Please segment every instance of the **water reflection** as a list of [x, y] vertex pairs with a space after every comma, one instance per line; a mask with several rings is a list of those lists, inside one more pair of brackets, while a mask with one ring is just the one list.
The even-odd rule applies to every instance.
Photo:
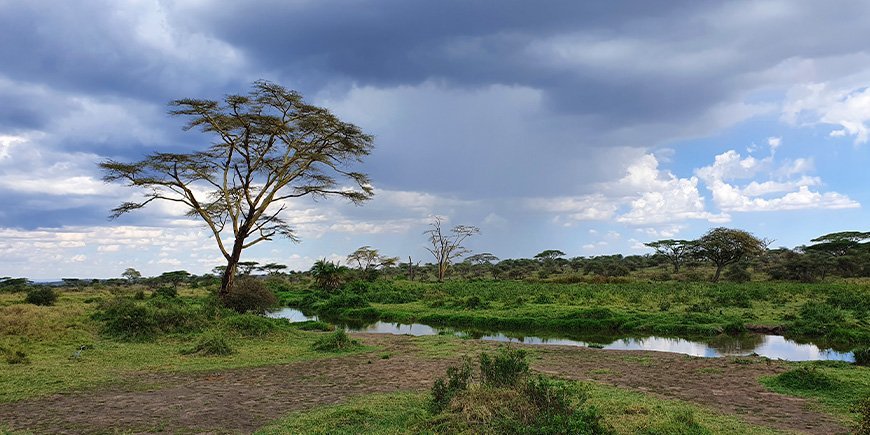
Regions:
[[[393, 334], [403, 334], [417, 336], [448, 334], [477, 339], [502, 342], [516, 342], [528, 344], [547, 344], [604, 348], [618, 350], [643, 350], [669, 352], [704, 357], [743, 356], [756, 354], [770, 358], [794, 361], [827, 360], [854, 361], [851, 352], [841, 352], [830, 349], [820, 349], [817, 345], [809, 343], [802, 344], [778, 335], [747, 334], [740, 336], [720, 335], [701, 342], [678, 338], [654, 337], [617, 337], [598, 334], [572, 337], [548, 337], [511, 333], [497, 332], [465, 331], [418, 324], [403, 324], [378, 321], [374, 323], [336, 324], [349, 331], [358, 332]], [[292, 323], [318, 319], [317, 316], [308, 316], [296, 309], [286, 308], [268, 314], [269, 317], [289, 319]]]

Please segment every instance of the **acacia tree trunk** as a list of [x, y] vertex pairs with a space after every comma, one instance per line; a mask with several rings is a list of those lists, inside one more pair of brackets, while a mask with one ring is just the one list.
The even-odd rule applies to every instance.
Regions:
[[237, 237], [234, 242], [232, 251], [227, 263], [226, 268], [222, 277], [221, 286], [218, 294], [219, 300], [223, 301], [228, 294], [230, 288], [234, 282], [238, 263], [240, 259], [244, 243], [244, 238]]
[[724, 264], [717, 264], [715, 273], [711, 281], [715, 283], [719, 280], [721, 272], [724, 267]]

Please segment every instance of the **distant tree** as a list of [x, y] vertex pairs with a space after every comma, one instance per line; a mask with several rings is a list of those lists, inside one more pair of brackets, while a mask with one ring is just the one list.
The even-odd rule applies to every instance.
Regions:
[[[207, 150], [188, 153], [155, 153], [138, 162], [126, 163], [109, 160], [100, 163], [106, 182], [119, 182], [142, 190], [143, 199], [123, 203], [112, 211], [113, 218], [141, 208], [156, 200], [180, 203], [188, 208], [188, 215], [201, 219], [210, 230], [226, 263], [218, 295], [223, 300], [235, 277], [242, 252], [255, 244], [281, 236], [296, 240], [291, 228], [282, 216], [286, 200], [310, 195], [315, 197], [338, 196], [358, 204], [372, 197], [373, 190], [366, 175], [349, 169], [350, 165], [371, 152], [373, 139], [354, 125], [341, 120], [325, 109], [305, 103], [299, 94], [267, 81], [256, 81], [249, 95], [228, 95], [222, 101], [188, 99], [174, 100], [171, 114], [188, 118], [187, 129], [198, 128], [215, 138]], [[340, 183], [338, 178], [346, 179], [351, 183]]]
[[310, 270], [311, 276], [314, 278], [316, 287], [322, 290], [333, 291], [338, 289], [342, 283], [342, 276], [347, 270], [347, 268], [338, 264], [323, 259], [315, 262]]
[[184, 270], [177, 271], [166, 272], [157, 277], [157, 281], [170, 284], [176, 289], [180, 283], [184, 282], [191, 277], [190, 273]]
[[459, 225], [452, 228], [449, 233], [445, 234], [442, 230], [442, 218], [436, 216], [430, 225], [432, 228], [424, 232], [429, 238], [429, 242], [433, 246], [425, 248], [435, 257], [437, 269], [437, 276], [438, 282], [443, 282], [446, 273], [452, 261], [463, 256], [471, 251], [461, 245], [467, 238], [479, 233], [481, 231], [477, 227], [465, 225]]
[[678, 273], [683, 263], [694, 255], [697, 250], [697, 245], [695, 241], [667, 239], [648, 243], [645, 243], [645, 246], [655, 249], [657, 255], [667, 258], [673, 267], [673, 272]]
[[277, 275], [282, 274], [284, 270], [288, 269], [288, 266], [282, 264], [272, 263], [268, 263], [257, 268], [258, 270], [266, 273], [269, 275]]
[[390, 267], [398, 264], [398, 257], [388, 257], [380, 254], [378, 250], [374, 249], [370, 246], [364, 246], [359, 248], [347, 256], [347, 262], [352, 265], [355, 263], [358, 268], [363, 271], [369, 271], [384, 267]]
[[499, 261], [499, 258], [490, 253], [482, 253], [468, 256], [463, 262], [474, 265], [491, 265], [494, 263]]
[[743, 230], [718, 227], [710, 230], [697, 241], [697, 255], [713, 263], [716, 267], [715, 275], [711, 278], [713, 282], [718, 282], [722, 271], [726, 266], [736, 263], [746, 258], [762, 254], [766, 250], [768, 242], [762, 240]]
[[551, 249], [552, 250], [545, 250], [535, 255], [534, 258], [540, 260], [544, 261], [549, 260], [554, 260], [558, 258], [562, 257], [566, 255], [563, 251]]
[[133, 268], [128, 268], [122, 273], [122, 277], [126, 279], [128, 283], [133, 283], [139, 280], [142, 276], [140, 272]]
[[0, 280], [0, 292], [17, 292], [27, 290], [32, 283], [28, 278], [22, 278], [2, 277]]
[[259, 263], [255, 261], [239, 261], [237, 264], [238, 269], [238, 273], [241, 275], [246, 276], [250, 275], [254, 270], [258, 268]]
[[823, 253], [835, 257], [839, 257], [847, 255], [850, 251], [862, 245], [865, 241], [870, 240], [870, 232], [846, 231], [827, 234], [811, 240], [815, 244], [805, 247], [806, 252], [813, 251]]

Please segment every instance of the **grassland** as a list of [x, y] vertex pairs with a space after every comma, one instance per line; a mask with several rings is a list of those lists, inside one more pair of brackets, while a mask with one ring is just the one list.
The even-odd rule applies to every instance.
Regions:
[[[360, 373], [347, 378], [364, 385], [379, 363], [384, 371], [370, 382], [382, 384], [403, 370], [418, 371], [422, 367], [439, 367], [476, 348], [477, 344], [451, 336], [407, 338], [398, 342], [386, 337], [335, 352], [315, 350], [315, 342], [328, 342], [326, 333], [302, 329], [323, 329], [317, 324], [291, 325], [284, 321], [234, 313], [215, 308], [208, 289], [182, 288], [177, 298], [152, 297], [151, 289], [124, 286], [60, 290], [57, 302], [51, 306], [27, 305], [21, 292], [0, 295], [0, 406], [36, 406], [56, 393], [101, 397], [115, 397], [106, 392], [120, 385], [128, 396], [166, 388], [172, 376], [191, 376], [192, 382], [214, 382], [200, 374], [236, 370], [235, 378], [254, 389], [271, 378], [244, 380], [248, 369], [277, 367], [269, 376], [280, 376], [282, 364], [316, 371], [325, 366], [343, 373], [351, 367]], [[338, 293], [313, 292], [307, 284], [271, 283], [285, 303], [348, 317], [374, 316], [398, 321], [508, 329], [577, 330], [699, 335], [735, 332], [755, 325], [792, 331], [816, 327], [817, 336], [845, 346], [867, 345], [866, 285], [858, 283], [803, 285], [770, 283], [722, 284], [632, 282], [628, 283], [576, 284], [478, 281], [474, 282], [421, 283], [401, 281], [354, 282]], [[738, 417], [685, 400], [672, 400], [608, 385], [608, 380], [626, 373], [626, 365], [639, 372], [667, 369], [656, 354], [626, 356], [584, 371], [596, 383], [570, 381], [585, 392], [585, 401], [614, 433], [774, 433], [773, 429], [754, 425]], [[437, 432], [437, 423], [425, 407], [428, 385], [419, 379], [396, 392], [344, 397], [338, 405], [308, 404], [262, 428], [263, 433], [295, 432], [306, 433], [378, 433]], [[786, 372], [756, 380], [775, 392], [810, 399], [819, 412], [834, 415], [847, 425], [861, 417], [852, 410], [860, 398], [870, 396], [870, 369], [843, 363], [787, 363]], [[162, 322], [156, 335], [139, 339], [125, 338], [106, 330], [105, 310], [117, 301], [146, 308]], [[694, 376], [721, 377], [744, 366], [706, 364], [688, 368]], [[226, 355], [207, 355], [190, 351], [205, 340], [215, 338], [232, 351]], [[339, 395], [346, 388], [329, 380], [336, 377], [324, 372], [304, 381]], [[559, 353], [570, 366], [571, 350]], [[256, 406], [268, 406], [269, 397], [261, 397]], [[807, 381], [803, 367], [813, 368]]]

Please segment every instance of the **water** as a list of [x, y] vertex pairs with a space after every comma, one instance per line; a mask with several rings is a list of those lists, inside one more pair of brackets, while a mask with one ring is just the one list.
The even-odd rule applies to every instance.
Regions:
[[[403, 334], [417, 336], [448, 334], [491, 341], [577, 346], [619, 350], [643, 350], [676, 353], [704, 357], [745, 356], [756, 354], [769, 358], [794, 361], [829, 360], [850, 362], [854, 360], [852, 353], [822, 348], [810, 343], [802, 344], [778, 335], [748, 334], [738, 337], [720, 335], [704, 341], [694, 341], [678, 338], [658, 337], [654, 336], [640, 337], [589, 336], [585, 338], [546, 337], [500, 332], [473, 332], [430, 326], [422, 324], [403, 324], [378, 321], [367, 325], [343, 325], [348, 331], [357, 332], [392, 334]], [[297, 309], [285, 308], [269, 314], [270, 317], [290, 319], [291, 323], [318, 319], [316, 316], [307, 316]]]

